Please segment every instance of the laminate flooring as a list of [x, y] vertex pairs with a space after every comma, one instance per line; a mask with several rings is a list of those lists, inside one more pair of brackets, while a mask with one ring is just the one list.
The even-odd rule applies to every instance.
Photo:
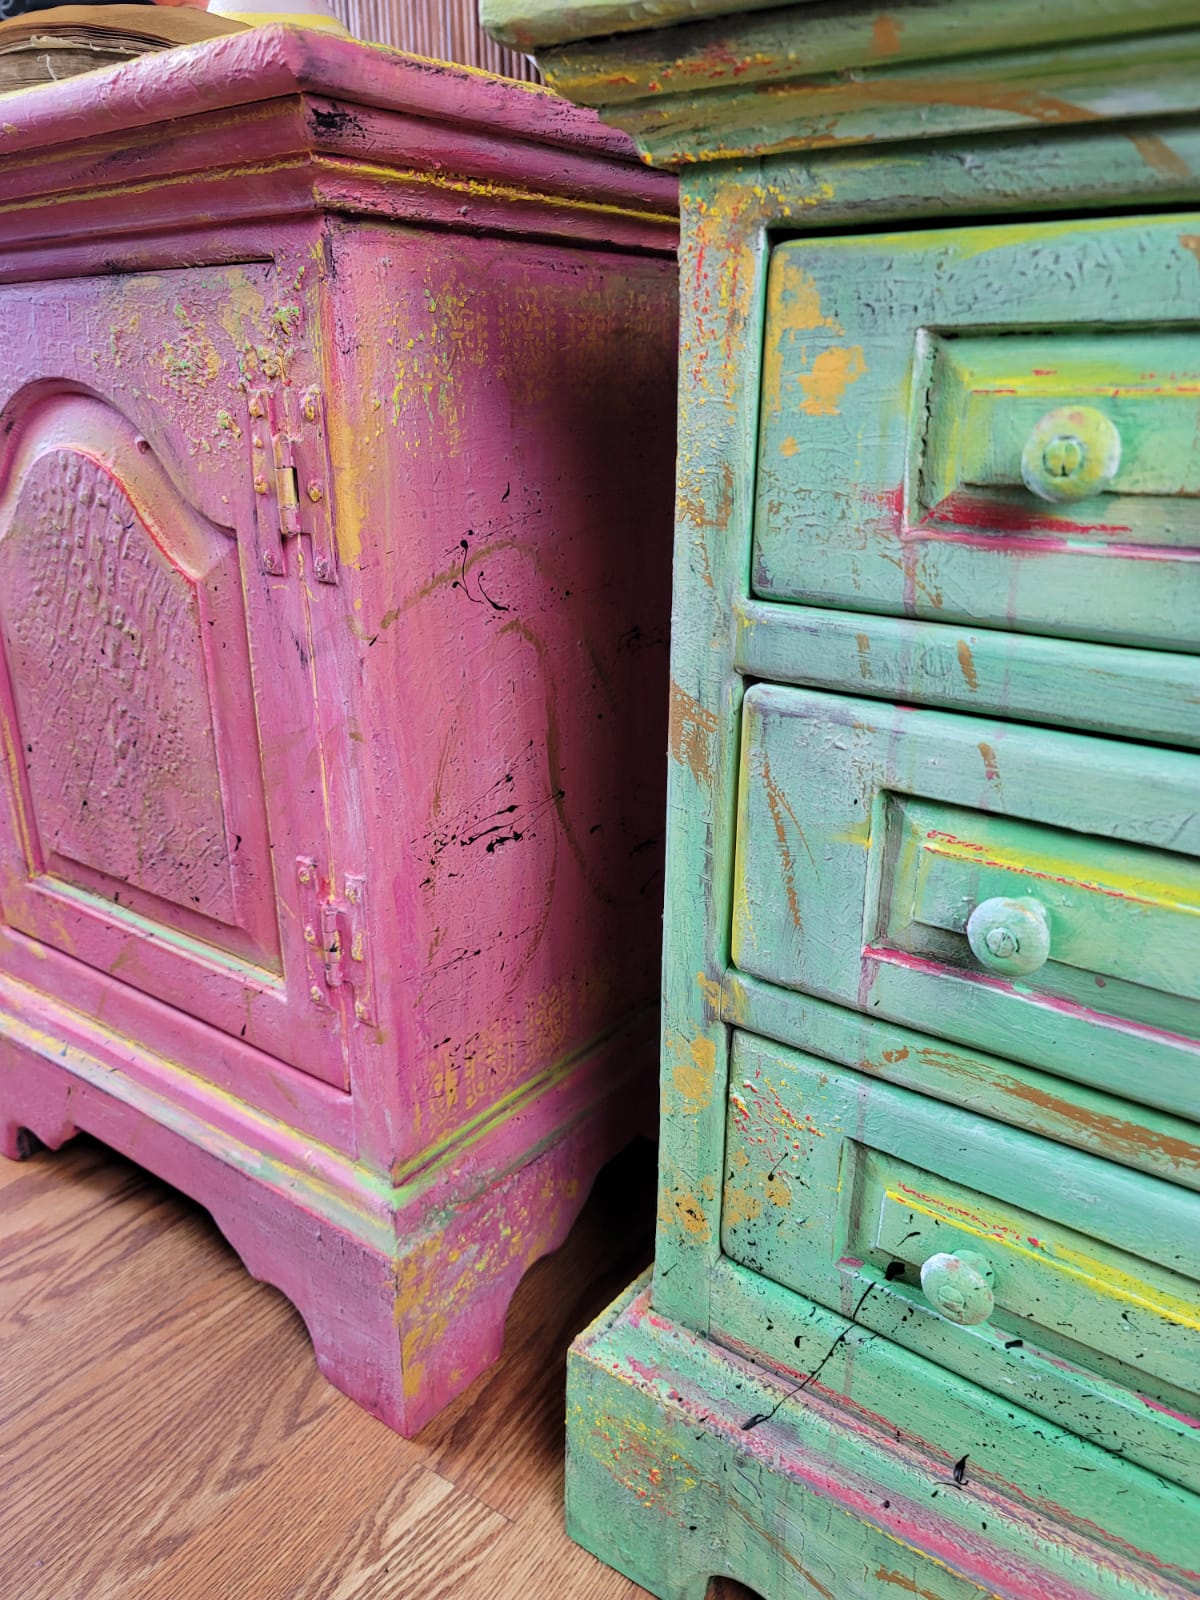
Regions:
[[318, 1373], [300, 1317], [280, 1294], [250, 1278], [203, 1210], [106, 1148], [83, 1136], [56, 1153], [40, 1150], [21, 1164], [0, 1160], [0, 1600], [632, 1600], [646, 1593], [568, 1541], [561, 1518], [565, 1355], [570, 1339], [651, 1259], [654, 1161], [648, 1144], [636, 1146], [604, 1172], [565, 1247], [530, 1270], [512, 1304], [502, 1361], [411, 1442], [400, 1439], [329, 1386]]

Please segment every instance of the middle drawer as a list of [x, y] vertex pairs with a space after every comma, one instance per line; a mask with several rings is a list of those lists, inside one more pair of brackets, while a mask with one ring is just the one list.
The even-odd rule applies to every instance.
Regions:
[[990, 1051], [1200, 1121], [1200, 756], [1050, 730], [759, 684], [745, 698], [733, 926], [733, 960], [739, 968], [763, 979]]

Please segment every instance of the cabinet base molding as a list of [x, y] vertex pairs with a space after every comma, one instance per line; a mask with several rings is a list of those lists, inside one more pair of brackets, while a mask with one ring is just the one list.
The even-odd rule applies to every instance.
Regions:
[[648, 1273], [576, 1340], [568, 1360], [567, 1524], [572, 1538], [663, 1600], [705, 1600], [715, 1579], [731, 1579], [769, 1600], [895, 1600], [898, 1594], [941, 1600], [986, 1596], [1004, 1600], [1096, 1600], [1100, 1597], [1180, 1600], [1194, 1592], [1194, 1575], [1166, 1573], [1137, 1552], [1119, 1553], [1070, 1523], [973, 1477], [971, 1466], [944, 1460], [825, 1401], [803, 1383], [755, 1365], [653, 1311]]
[[0, 1150], [19, 1160], [39, 1143], [57, 1149], [78, 1132], [89, 1133], [194, 1199], [207, 1210], [252, 1275], [281, 1291], [303, 1316], [321, 1370], [330, 1382], [393, 1429], [410, 1437], [500, 1356], [509, 1302], [527, 1268], [563, 1243], [601, 1167], [654, 1119], [649, 1059], [655, 1047], [654, 1017], [647, 1014], [577, 1058], [515, 1105], [432, 1157], [423, 1169], [395, 1181], [247, 1107], [216, 1088], [73, 1014], [64, 1027], [48, 1000], [41, 1020], [0, 1005]]

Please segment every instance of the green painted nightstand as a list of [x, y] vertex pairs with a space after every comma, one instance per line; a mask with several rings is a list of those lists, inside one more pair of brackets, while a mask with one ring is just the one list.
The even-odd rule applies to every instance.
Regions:
[[714, 1574], [784, 1597], [1048, 1600], [1195, 1594], [1200, 1556], [1200, 230], [1200, 6], [1132, 0], [905, 0], [887, 10], [834, 3], [767, 10], [723, 0], [564, 4], [484, 0], [484, 22], [505, 42], [534, 51], [551, 85], [634, 134], [648, 160], [682, 170], [682, 388], [676, 546], [659, 1242], [654, 1272], [579, 1339], [570, 1359], [568, 1513], [574, 1536], [661, 1597], [700, 1600]]

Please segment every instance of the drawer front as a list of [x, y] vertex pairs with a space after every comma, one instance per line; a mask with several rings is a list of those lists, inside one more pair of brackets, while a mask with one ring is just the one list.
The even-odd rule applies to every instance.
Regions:
[[801, 691], [756, 685], [745, 699], [733, 924], [733, 961], [756, 977], [966, 1043], [1146, 1105], [1200, 1119], [1200, 757], [1077, 735]]
[[1200, 1487], [1200, 1197], [1004, 1126], [738, 1033], [732, 1057], [721, 1239], [726, 1255], [1062, 1425], [1175, 1481]]
[[1200, 283], [1196, 268], [1200, 216], [1004, 226], [784, 243], [773, 254], [769, 282], [755, 535], [754, 589], [764, 597], [1192, 651], [1200, 647]]

